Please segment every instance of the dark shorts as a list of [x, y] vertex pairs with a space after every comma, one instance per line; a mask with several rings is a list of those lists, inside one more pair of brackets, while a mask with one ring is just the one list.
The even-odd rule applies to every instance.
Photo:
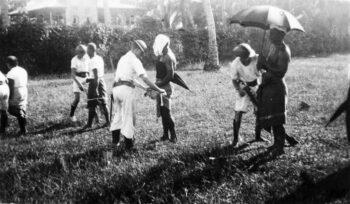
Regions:
[[92, 83], [89, 83], [88, 91], [87, 95], [88, 103], [88, 107], [95, 107], [100, 104], [102, 105], [106, 105], [107, 103], [107, 97], [106, 84], [103, 78], [101, 78], [100, 80], [99, 78], [97, 90], [93, 87]]

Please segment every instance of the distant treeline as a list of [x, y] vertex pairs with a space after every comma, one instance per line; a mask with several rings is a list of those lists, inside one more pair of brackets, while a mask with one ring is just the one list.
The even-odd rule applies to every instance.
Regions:
[[[95, 42], [100, 47], [99, 52], [105, 59], [108, 68], [116, 65], [120, 57], [130, 49], [130, 41], [136, 39], [143, 39], [150, 48], [143, 60], [146, 65], [152, 65], [154, 59], [151, 47], [155, 36], [159, 33], [164, 33], [170, 36], [172, 40], [171, 45], [180, 66], [189, 63], [205, 61], [207, 56], [207, 31], [204, 29], [184, 29], [178, 30], [164, 29], [157, 20], [149, 17], [140, 20], [137, 27], [131, 30], [114, 29], [101, 25], [89, 24], [78, 27], [63, 26], [59, 27], [48, 27], [42, 24], [34, 23], [24, 16], [19, 22], [0, 32], [0, 63], [3, 68], [5, 57], [9, 55], [15, 55], [19, 58], [21, 66], [25, 67], [32, 76], [43, 74], [47, 74], [66, 73], [70, 71], [70, 61], [74, 54], [75, 47], [80, 43]], [[307, 33], [293, 32], [288, 35], [286, 41], [290, 45], [293, 56], [304, 56], [324, 54], [328, 54], [336, 52], [350, 52], [350, 39], [348, 34], [340, 35], [334, 35], [332, 28], [324, 26], [321, 23], [307, 24], [305, 29]], [[237, 25], [217, 27], [217, 37], [220, 61], [223, 61], [232, 59], [232, 48], [241, 42], [249, 42], [260, 53], [263, 31], [255, 28], [243, 28]], [[269, 46], [266, 43], [265, 49]]]

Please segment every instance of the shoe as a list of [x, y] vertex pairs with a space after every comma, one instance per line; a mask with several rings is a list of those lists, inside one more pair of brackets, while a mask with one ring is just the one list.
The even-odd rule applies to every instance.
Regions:
[[133, 140], [131, 139], [125, 138], [125, 146], [126, 150], [132, 150], [133, 148]]
[[286, 138], [287, 142], [289, 143], [290, 147], [293, 147], [297, 145], [298, 144], [300, 143], [294, 138], [289, 136], [287, 137]]
[[106, 122], [103, 126], [102, 124], [102, 128], [109, 127], [110, 127], [110, 123], [108, 122]]
[[169, 140], [169, 137], [168, 137], [164, 135], [158, 140], [163, 141], [165, 141]]
[[257, 137], [259, 138], [255, 138], [255, 140], [256, 142], [260, 142], [269, 143], [270, 141], [261, 137]]
[[75, 116], [71, 116], [73, 117], [70, 117], [70, 121], [73, 122], [77, 122], [77, 118]]
[[88, 124], [84, 126], [81, 130], [84, 130], [92, 128], [92, 127], [93, 126]]
[[177, 142], [177, 137], [172, 137], [170, 140], [170, 142], [175, 143]]
[[267, 148], [269, 152], [270, 150], [271, 154], [276, 155], [281, 155], [285, 153], [283, 147], [279, 146], [274, 144], [274, 145], [271, 146]]

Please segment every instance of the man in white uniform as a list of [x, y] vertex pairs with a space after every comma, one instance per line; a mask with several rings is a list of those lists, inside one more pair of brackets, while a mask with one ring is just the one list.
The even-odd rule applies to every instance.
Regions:
[[140, 40], [135, 40], [132, 45], [132, 49], [127, 53], [119, 60], [115, 74], [115, 81], [113, 85], [113, 95], [115, 111], [115, 115], [112, 122], [110, 130], [112, 131], [112, 140], [113, 144], [118, 144], [120, 140], [120, 133], [125, 137], [125, 146], [127, 150], [132, 149], [133, 145], [133, 141], [135, 129], [135, 89], [134, 81], [136, 78], [140, 78], [152, 89], [161, 93], [165, 93], [165, 89], [161, 89], [149, 80], [145, 70], [140, 59], [143, 55], [147, 47], [144, 41]]
[[0, 130], [0, 134], [4, 134], [6, 132], [6, 128], [8, 124], [8, 119], [7, 112], [8, 108], [9, 92], [8, 81], [5, 75], [0, 71], [0, 109], [1, 115]]
[[9, 81], [10, 96], [9, 97], [9, 113], [17, 118], [19, 123], [20, 130], [19, 135], [25, 135], [27, 131], [26, 128], [26, 112], [28, 92], [27, 87], [28, 79], [28, 75], [26, 70], [18, 65], [18, 59], [14, 56], [8, 56], [6, 64], [7, 68], [11, 70], [7, 73], [7, 77]]
[[[256, 93], [258, 86], [258, 79], [261, 75], [256, 66], [258, 56], [248, 43], [242, 43], [235, 47], [233, 51], [237, 58], [230, 64], [232, 71], [232, 79], [233, 85], [236, 90], [235, 115], [233, 123], [233, 131], [234, 137], [233, 142], [233, 146], [237, 146], [240, 142], [239, 131], [241, 125], [242, 115], [247, 112], [250, 104], [255, 101], [256, 104]], [[261, 129], [259, 126], [258, 121], [256, 124], [255, 133], [256, 141], [265, 141], [261, 136]]]
[[88, 118], [88, 123], [82, 128], [84, 129], [91, 128], [93, 120], [96, 115], [96, 108], [99, 104], [101, 108], [105, 117], [106, 122], [104, 127], [108, 127], [110, 125], [109, 116], [109, 111], [107, 105], [107, 101], [106, 84], [104, 78], [103, 79], [104, 73], [104, 62], [101, 56], [97, 55], [96, 51], [97, 47], [94, 43], [89, 43], [87, 52], [90, 58], [89, 63], [89, 78], [88, 80], [89, 84], [87, 97], [88, 99], [88, 107], [89, 111]]
[[82, 45], [78, 45], [76, 49], [76, 56], [73, 57], [71, 61], [71, 73], [73, 81], [73, 90], [75, 97], [73, 102], [71, 105], [70, 117], [72, 122], [76, 122], [77, 120], [74, 114], [80, 100], [80, 94], [85, 91], [86, 80], [87, 80], [89, 70], [88, 69], [89, 61], [90, 59], [88, 55], [86, 54], [87, 50], [86, 46]]

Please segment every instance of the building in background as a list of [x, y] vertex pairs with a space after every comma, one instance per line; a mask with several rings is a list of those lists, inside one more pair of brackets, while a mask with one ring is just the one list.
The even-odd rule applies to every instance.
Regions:
[[[120, 0], [30, 0], [27, 4], [24, 10], [30, 18], [36, 19], [37, 21], [46, 23], [50, 25], [55, 25], [59, 24], [66, 25], [81, 25], [87, 23], [106, 23], [106, 24], [118, 27], [133, 27], [133, 26], [138, 18], [146, 14], [145, 10], [138, 7], [134, 4], [121, 3]], [[11, 17], [23, 12], [23, 9], [10, 12]]]

